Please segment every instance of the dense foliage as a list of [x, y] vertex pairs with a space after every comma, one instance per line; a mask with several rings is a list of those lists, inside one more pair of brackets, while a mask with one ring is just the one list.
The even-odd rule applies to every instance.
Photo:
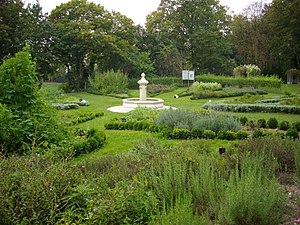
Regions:
[[[215, 0], [203, 1], [161, 0], [158, 8], [147, 16], [146, 29], [140, 26], [135, 26], [132, 20], [117, 12], [109, 12], [102, 6], [82, 0], [73, 0], [67, 3], [63, 3], [47, 15], [44, 15], [38, 2], [26, 6], [21, 0], [4, 0], [0, 6], [1, 29], [0, 44], [0, 59], [3, 60], [19, 51], [27, 40], [32, 48], [32, 56], [36, 60], [39, 79], [57, 79], [69, 81], [69, 90], [84, 88], [89, 76], [93, 75], [96, 69], [105, 72], [111, 70], [126, 72], [131, 77], [136, 77], [143, 72], [149, 75], [170, 76], [179, 77], [183, 69], [194, 69], [196, 73], [239, 74], [257, 75], [261, 72], [265, 74], [277, 74], [285, 80], [285, 71], [292, 69], [299, 69], [299, 4], [298, 0], [286, 1], [274, 0], [271, 4], [253, 3], [246, 8], [243, 13], [231, 17], [225, 7]], [[247, 71], [240, 65], [247, 65], [251, 70]]]
[[35, 148], [47, 149], [52, 144], [57, 144], [66, 137], [67, 133], [64, 128], [59, 122], [53, 109], [46, 104], [39, 92], [38, 86], [38, 82], [34, 64], [31, 58], [28, 47], [14, 56], [5, 61], [0, 67], [0, 83], [1, 87], [0, 94], [1, 122], [0, 120], [2, 132], [0, 134], [0, 149], [3, 154], [19, 153], [25, 153]]
[[35, 155], [16, 157], [0, 158], [1, 169], [0, 174], [2, 178], [0, 182], [0, 218], [1, 224], [10, 224], [15, 223], [22, 224], [55, 223], [100, 224], [175, 224], [184, 224], [188, 222], [192, 224], [280, 224], [284, 215], [286, 199], [284, 196], [285, 190], [279, 187], [278, 181], [275, 177], [275, 172], [282, 171], [288, 168], [290, 172], [296, 171], [299, 165], [299, 145], [294, 141], [273, 137], [264, 137], [237, 143], [235, 147], [229, 145], [225, 155], [214, 154], [214, 147], [204, 140], [197, 140], [189, 144], [182, 143], [175, 147], [162, 144], [153, 139], [147, 139], [137, 145], [128, 152], [121, 155], [109, 155], [75, 166], [62, 162], [57, 163], [46, 157]]

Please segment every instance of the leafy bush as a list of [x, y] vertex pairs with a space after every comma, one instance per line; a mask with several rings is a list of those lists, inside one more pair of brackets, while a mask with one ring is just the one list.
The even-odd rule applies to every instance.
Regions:
[[289, 129], [290, 126], [288, 121], [281, 121], [279, 124], [278, 128], [281, 130], [285, 130], [285, 131]]
[[226, 130], [236, 131], [241, 130], [242, 126], [239, 120], [236, 118], [232, 116], [227, 115], [218, 113], [210, 113], [210, 114], [199, 117], [194, 123], [194, 127], [203, 129], [204, 130], [211, 130], [217, 133], [217, 132], [221, 130], [228, 131]]
[[292, 129], [293, 127], [296, 131], [300, 132], [300, 122], [294, 122], [292, 125]]
[[247, 121], [248, 123], [248, 118], [246, 117], [240, 117], [239, 119], [242, 125], [246, 125]]
[[40, 155], [30, 154], [30, 155], [19, 157], [8, 157], [6, 158], [0, 157], [0, 163], [1, 167], [0, 174], [1, 178], [0, 183], [0, 224], [43, 224], [56, 223], [60, 218], [61, 213], [65, 211], [73, 202], [68, 197], [71, 192], [71, 188], [79, 185], [82, 181], [82, 174], [78, 167], [71, 166], [69, 163], [64, 163], [62, 162], [56, 163]]
[[77, 156], [81, 154], [89, 153], [95, 150], [100, 148], [104, 145], [106, 138], [105, 134], [93, 128], [86, 131], [82, 130], [79, 134], [80, 135], [76, 137], [73, 144], [74, 152], [75, 153], [74, 156]]
[[278, 122], [276, 118], [270, 118], [269, 120], [268, 118], [267, 124], [268, 128], [272, 129], [276, 129], [278, 126]]
[[261, 74], [261, 71], [259, 67], [258, 66], [249, 64], [250, 65], [237, 66], [239, 67], [234, 68], [233, 73], [234, 76], [240, 76], [245, 77], [245, 76], [249, 77], [258, 76]]
[[255, 138], [259, 138], [265, 136], [265, 135], [262, 130], [257, 129], [253, 131], [252, 137]]
[[246, 139], [248, 137], [248, 133], [247, 132], [243, 130], [239, 130], [236, 134], [237, 139], [240, 140]]
[[31, 58], [28, 47], [25, 47], [22, 51], [18, 53], [13, 57], [5, 61], [0, 67], [0, 103], [8, 110], [5, 117], [0, 117], [0, 124], [7, 125], [6, 119], [13, 118], [15, 122], [5, 129], [11, 132], [9, 136], [6, 135], [1, 146], [3, 154], [23, 154], [28, 152], [35, 148], [38, 148], [45, 152], [51, 144], [58, 144], [62, 141], [67, 138], [68, 133], [63, 125], [56, 116], [56, 112], [50, 107], [48, 105], [38, 91], [39, 84], [36, 73], [35, 65]]
[[90, 77], [89, 78], [89, 83], [91, 87], [89, 88], [89, 92], [96, 94], [114, 94], [127, 93], [128, 79], [127, 75], [123, 73], [120, 71], [114, 71], [112, 70], [102, 74], [96, 72], [94, 78]]
[[281, 167], [276, 167], [276, 169], [279, 169], [285, 172], [288, 171], [295, 172], [295, 161], [294, 156], [295, 152], [299, 151], [299, 147], [298, 143], [288, 139], [284, 139], [276, 134], [274, 135], [266, 135], [263, 137], [252, 139], [250, 139], [245, 142], [247, 144], [240, 145], [238, 148], [240, 152], [249, 152], [252, 154], [258, 154], [262, 152], [267, 155], [268, 155], [271, 160], [275, 157]]
[[24, 50], [17, 53], [15, 56], [8, 59], [0, 66], [0, 87], [1, 85], [0, 94], [0, 103], [7, 105], [13, 112], [16, 111], [20, 112], [28, 110], [36, 104], [36, 100], [38, 97], [38, 87], [39, 85], [36, 70], [35, 63], [32, 61], [28, 45], [22, 49]]
[[197, 81], [193, 83], [190, 87], [190, 91], [193, 93], [197, 93], [202, 91], [207, 90], [215, 91], [222, 90], [222, 88], [221, 84], [214, 82], [215, 83], [210, 82], [206, 83], [202, 82], [197, 82]]
[[203, 129], [199, 128], [194, 128], [191, 130], [191, 134], [192, 138], [202, 138], [203, 136]]
[[174, 128], [172, 132], [172, 134], [171, 134], [173, 139], [187, 139], [191, 137], [191, 132], [187, 129]]
[[189, 130], [191, 130], [194, 126], [195, 121], [197, 120], [199, 116], [198, 117], [197, 113], [185, 110], [170, 110], [165, 112], [164, 112], [157, 117], [154, 121], [157, 126], [163, 127], [167, 127], [173, 130], [175, 128], [185, 128]]
[[214, 131], [210, 130], [204, 130], [203, 135], [204, 138], [209, 139], [215, 139], [216, 137], [216, 133]]
[[294, 129], [290, 128], [286, 133], [286, 137], [293, 139], [295, 141], [297, 139], [299, 139], [299, 135], [298, 131], [297, 131]]
[[259, 128], [266, 128], [267, 127], [267, 123], [265, 119], [259, 119], [257, 122]]

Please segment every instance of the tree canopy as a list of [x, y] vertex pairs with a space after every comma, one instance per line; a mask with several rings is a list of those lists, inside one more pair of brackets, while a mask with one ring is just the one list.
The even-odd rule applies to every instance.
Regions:
[[60, 71], [63, 71], [71, 89], [82, 89], [89, 76], [93, 76], [96, 69], [100, 72], [105, 72], [111, 70], [120, 70], [132, 77], [136, 77], [143, 72], [149, 74], [179, 76], [182, 69], [192, 69], [199, 73], [231, 74], [234, 67], [246, 64], [254, 64], [260, 67], [263, 73], [284, 75], [285, 71], [292, 68], [299, 69], [300, 63], [299, 55], [300, 51], [300, 4], [298, 0], [275, 0], [271, 3], [265, 5], [260, 2], [252, 3], [241, 14], [232, 16], [227, 12], [227, 8], [220, 4], [219, 0], [161, 0], [159, 7], [147, 16], [146, 27], [135, 26], [132, 20], [118, 12], [108, 11], [102, 6], [85, 0], [72, 0], [58, 6], [48, 15], [43, 13], [39, 3], [26, 5], [20, 0], [3, 0], [0, 5], [0, 59], [4, 60], [22, 49], [26, 42], [30, 44], [32, 56], [36, 62], [39, 79], [50, 79]]

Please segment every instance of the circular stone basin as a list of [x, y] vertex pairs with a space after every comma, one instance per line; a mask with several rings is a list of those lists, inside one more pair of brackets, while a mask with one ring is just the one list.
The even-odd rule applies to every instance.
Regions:
[[142, 101], [138, 98], [126, 98], [128, 99], [123, 99], [123, 107], [126, 108], [135, 108], [139, 107], [152, 108], [161, 109], [159, 108], [164, 108], [164, 101], [163, 99], [155, 98], [148, 98], [144, 101]]

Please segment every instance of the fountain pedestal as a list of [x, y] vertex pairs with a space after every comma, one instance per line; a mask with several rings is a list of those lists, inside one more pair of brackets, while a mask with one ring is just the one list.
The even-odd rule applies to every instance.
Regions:
[[166, 109], [173, 108], [168, 106], [164, 106], [164, 100], [159, 98], [147, 98], [147, 85], [149, 82], [145, 79], [145, 75], [143, 72], [141, 75], [141, 79], [137, 82], [139, 85], [139, 98], [131, 98], [123, 99], [123, 105], [121, 106], [117, 106], [109, 108], [108, 109], [109, 111], [116, 112], [128, 112], [133, 110], [136, 108], [140, 107], [158, 109]]

